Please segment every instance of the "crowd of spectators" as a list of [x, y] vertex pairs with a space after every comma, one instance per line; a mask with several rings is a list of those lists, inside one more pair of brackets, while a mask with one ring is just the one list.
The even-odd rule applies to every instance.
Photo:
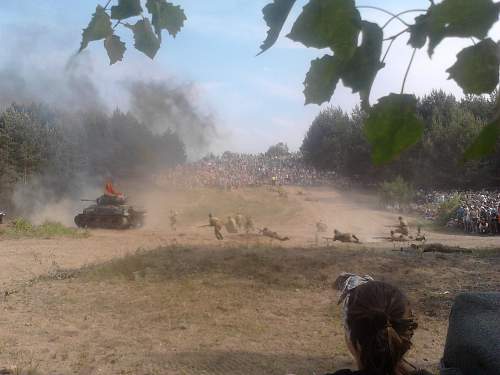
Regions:
[[177, 188], [191, 188], [207, 187], [227, 189], [235, 189], [243, 187], [267, 185], [282, 185], [315, 186], [324, 184], [332, 180], [332, 173], [318, 171], [304, 163], [299, 153], [288, 153], [283, 155], [255, 154], [246, 154], [226, 152], [220, 156], [210, 155], [196, 162], [184, 164], [156, 176], [156, 184]]
[[452, 212], [446, 224], [447, 226], [461, 229], [466, 233], [489, 234], [500, 234], [500, 190], [483, 190], [476, 192], [470, 191], [434, 192], [418, 192], [417, 197], [416, 210], [425, 216], [426, 219], [433, 220], [439, 215], [444, 206], [448, 205]]

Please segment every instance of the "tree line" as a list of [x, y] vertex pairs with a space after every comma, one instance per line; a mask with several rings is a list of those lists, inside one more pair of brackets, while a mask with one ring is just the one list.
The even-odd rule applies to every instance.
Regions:
[[488, 97], [476, 96], [466, 96], [462, 100], [441, 91], [435, 91], [417, 100], [417, 115], [424, 125], [423, 138], [391, 163], [379, 166], [373, 165], [371, 157], [371, 148], [365, 137], [363, 125], [367, 115], [358, 107], [349, 114], [338, 108], [330, 107], [320, 112], [310, 127], [303, 141], [301, 149], [305, 160], [317, 168], [325, 170], [333, 170], [341, 175], [354, 178], [366, 184], [378, 184], [383, 181], [388, 181], [400, 176], [416, 187], [427, 188], [486, 188], [496, 186], [500, 183], [500, 152], [496, 152], [488, 157], [477, 161], [465, 161], [463, 157], [465, 151], [488, 123], [494, 114], [497, 97], [496, 93]]
[[21, 186], [27, 186], [37, 190], [43, 189], [50, 192], [51, 196], [60, 197], [80, 194], [84, 185], [88, 186], [89, 182], [105, 178], [125, 179], [144, 176], [157, 168], [173, 166], [186, 161], [185, 145], [176, 133], [168, 129], [160, 134], [153, 131], [130, 114], [116, 109], [111, 115], [98, 110], [75, 113], [70, 113], [52, 109], [44, 105], [36, 104], [26, 105], [12, 104], [0, 113], [0, 208], [8, 208], [12, 206], [11, 199], [15, 190]]

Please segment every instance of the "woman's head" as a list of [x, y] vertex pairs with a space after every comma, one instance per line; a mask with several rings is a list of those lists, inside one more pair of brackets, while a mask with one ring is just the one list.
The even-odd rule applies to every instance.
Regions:
[[417, 326], [412, 314], [408, 300], [400, 290], [389, 284], [382, 282], [370, 281], [353, 289], [349, 292], [346, 300], [345, 313], [346, 335], [349, 342], [351, 351], [353, 351], [360, 367], [371, 374], [384, 375], [395, 375], [403, 357], [411, 347], [411, 339]]

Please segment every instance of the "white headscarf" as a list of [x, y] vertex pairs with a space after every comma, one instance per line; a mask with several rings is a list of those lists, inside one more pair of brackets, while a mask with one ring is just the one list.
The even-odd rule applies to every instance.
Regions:
[[341, 291], [341, 295], [339, 299], [338, 304], [343, 303], [343, 317], [345, 329], [349, 331], [347, 323], [347, 311], [349, 299], [350, 292], [359, 286], [375, 280], [371, 276], [367, 275], [361, 276], [351, 273], [347, 273], [343, 272], [336, 280], [334, 285], [337, 290]]

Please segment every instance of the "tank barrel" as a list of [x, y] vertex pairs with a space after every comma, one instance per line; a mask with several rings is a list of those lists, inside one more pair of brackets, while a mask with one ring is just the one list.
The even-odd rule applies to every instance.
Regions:
[[93, 199], [80, 199], [80, 201], [85, 202], [94, 202], [97, 200]]

